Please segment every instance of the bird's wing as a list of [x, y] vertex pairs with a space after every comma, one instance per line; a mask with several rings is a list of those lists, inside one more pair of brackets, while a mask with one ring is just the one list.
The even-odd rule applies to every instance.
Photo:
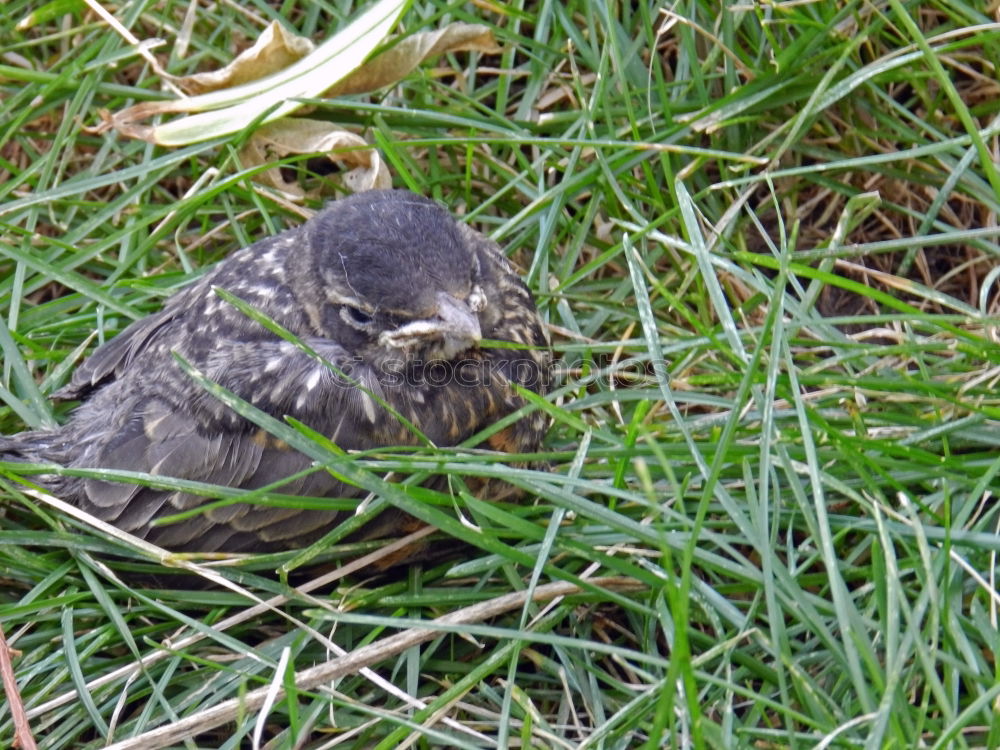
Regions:
[[[191, 389], [163, 390], [135, 404], [132, 414], [116, 432], [89, 451], [78, 465], [135, 471], [232, 487], [259, 488], [311, 468], [312, 460], [239, 417], [191, 380]], [[333, 524], [336, 511], [307, 511], [242, 503], [220, 507], [171, 525], [152, 527], [154, 521], [203, 504], [205, 499], [192, 494], [88, 478], [83, 483], [84, 507], [99, 517], [170, 549], [249, 549], [286, 548]], [[380, 438], [374, 429], [365, 431], [370, 409], [359, 397], [357, 390], [321, 361], [285, 341], [268, 340], [255, 342], [220, 342], [206, 361], [206, 376], [277, 419], [292, 415], [350, 448], [370, 447]], [[351, 496], [357, 493], [321, 469], [292, 480], [275, 491], [284, 494], [308, 496]], [[324, 360], [347, 367], [345, 350], [333, 342], [313, 338], [307, 342]]]
[[178, 310], [175, 306], [134, 322], [111, 340], [96, 349], [75, 371], [69, 384], [54, 393], [52, 397], [61, 400], [72, 400], [86, 397], [94, 388], [112, 378], [119, 376], [139, 352], [148, 347], [165, 328], [177, 318]]

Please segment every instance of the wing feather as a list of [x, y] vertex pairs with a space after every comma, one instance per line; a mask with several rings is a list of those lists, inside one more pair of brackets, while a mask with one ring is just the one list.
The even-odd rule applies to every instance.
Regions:
[[[87, 453], [87, 465], [135, 471], [226, 486], [254, 489], [277, 483], [309, 467], [312, 460], [231, 413], [214, 421], [200, 399], [212, 398], [192, 381], [189, 398], [174, 398], [161, 394], [136, 405], [132, 415], [103, 443]], [[156, 489], [133, 484], [87, 479], [83, 484], [90, 512], [170, 549], [219, 549], [207, 541], [226, 536], [225, 548], [241, 544], [246, 533], [266, 542], [289, 541], [331, 525], [339, 513], [335, 511], [310, 511], [240, 503], [214, 508], [200, 515], [167, 526], [154, 526], [157, 520], [207, 502], [203, 498], [183, 492]], [[353, 391], [313, 357], [279, 340], [223, 344], [212, 353], [207, 369], [214, 381], [279, 419], [289, 414], [325, 432], [340, 420], [355, 421], [364, 404], [350, 397]], [[318, 470], [280, 486], [282, 494], [313, 496], [350, 495], [357, 491], [340, 483], [326, 471]], [[344, 359], [343, 349], [329, 341], [318, 340], [309, 343], [328, 357]], [[261, 376], [268, 364], [280, 360], [280, 371]], [[306, 400], [301, 398], [303, 381], [313, 383]], [[275, 389], [274, 380], [285, 384]]]
[[83, 398], [101, 384], [109, 380], [120, 376], [136, 356], [151, 345], [157, 338], [177, 317], [177, 307], [175, 306], [134, 322], [108, 342], [98, 348], [75, 370], [70, 383], [54, 393], [53, 398], [61, 400], [73, 400]]

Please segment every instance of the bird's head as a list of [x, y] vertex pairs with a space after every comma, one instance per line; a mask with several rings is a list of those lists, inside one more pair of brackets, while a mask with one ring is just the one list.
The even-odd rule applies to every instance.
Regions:
[[499, 311], [490, 309], [490, 298], [496, 291], [494, 273], [459, 225], [438, 204], [407, 191], [368, 191], [334, 203], [313, 220], [309, 237], [311, 265], [323, 297], [322, 325], [367, 360], [400, 364], [454, 359], [464, 352], [475, 349], [495, 321]]

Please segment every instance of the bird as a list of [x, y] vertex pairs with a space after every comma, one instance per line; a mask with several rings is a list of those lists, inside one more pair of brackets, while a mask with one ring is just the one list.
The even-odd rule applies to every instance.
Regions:
[[[0, 437], [0, 458], [74, 468], [124, 470], [247, 489], [261, 488], [292, 476], [276, 492], [319, 498], [359, 498], [361, 491], [323, 470], [307, 471], [314, 462], [225, 405], [180, 367], [178, 356], [206, 377], [275, 419], [296, 419], [348, 452], [429, 442], [436, 446], [455, 446], [526, 404], [516, 385], [544, 396], [550, 387], [551, 353], [533, 297], [496, 243], [456, 219], [434, 201], [406, 190], [372, 190], [333, 201], [304, 223], [234, 252], [194, 283], [175, 292], [156, 313], [136, 321], [94, 351], [53, 398], [79, 402], [62, 426]], [[196, 494], [89, 477], [47, 474], [32, 477], [44, 489], [99, 519], [173, 552], [259, 553], [293, 549], [315, 541], [345, 519], [347, 511], [279, 507], [240, 503], [212, 507], [173, 523], [161, 520], [210, 503]], [[536, 409], [491, 435], [482, 447], [510, 453], [537, 453], [547, 428], [545, 413]], [[219, 289], [237, 297], [298, 338], [303, 347], [279, 335], [225, 300]], [[398, 517], [367, 537], [392, 536]]]

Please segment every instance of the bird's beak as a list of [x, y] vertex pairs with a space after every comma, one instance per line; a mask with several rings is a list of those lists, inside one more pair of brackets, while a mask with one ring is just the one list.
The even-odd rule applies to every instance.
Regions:
[[437, 296], [437, 307], [433, 318], [411, 322], [395, 330], [383, 332], [380, 336], [380, 343], [396, 348], [429, 347], [435, 356], [444, 359], [450, 359], [459, 353], [474, 347], [482, 340], [482, 333], [478, 317], [470, 308], [468, 304], [446, 293], [440, 292]]
[[464, 348], [469, 348], [478, 344], [482, 337], [480, 323], [477, 315], [473, 313], [468, 304], [446, 293], [438, 293], [438, 300], [437, 319], [443, 323], [441, 334], [454, 339], [458, 343], [464, 344]]

